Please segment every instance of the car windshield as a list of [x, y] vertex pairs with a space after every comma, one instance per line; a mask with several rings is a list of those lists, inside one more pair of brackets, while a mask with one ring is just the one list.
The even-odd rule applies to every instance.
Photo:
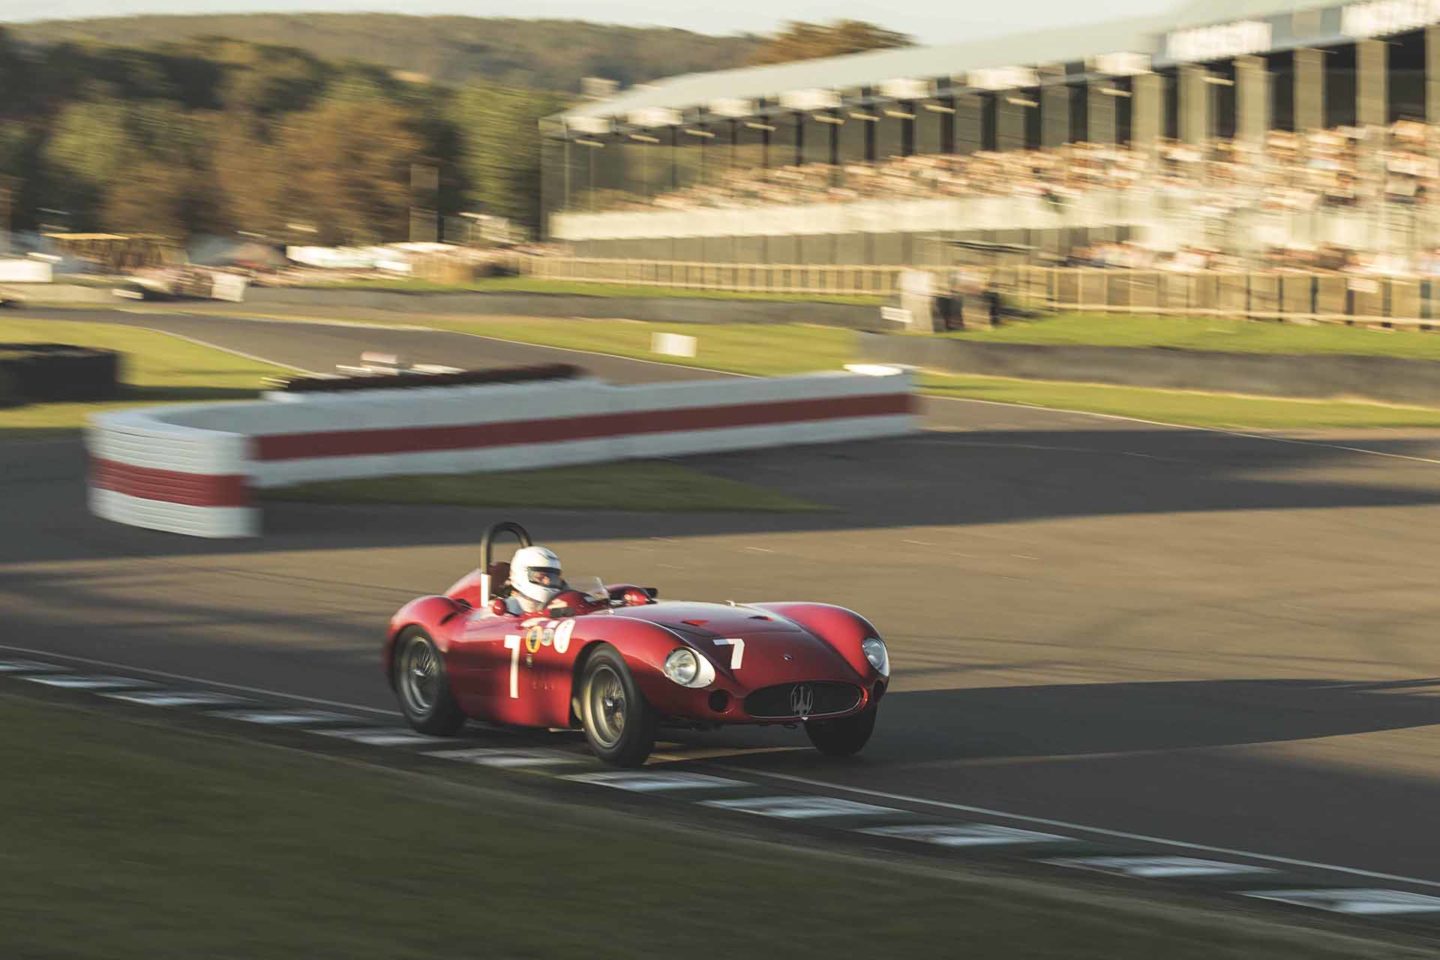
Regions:
[[585, 595], [594, 602], [601, 603], [608, 602], [609, 597], [602, 580], [597, 576], [580, 574], [582, 575], [566, 576], [567, 589], [578, 591]]

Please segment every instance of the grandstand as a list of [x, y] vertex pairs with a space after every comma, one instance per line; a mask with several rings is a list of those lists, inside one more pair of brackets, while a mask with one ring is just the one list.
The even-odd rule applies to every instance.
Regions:
[[1288, 0], [1195, 0], [1166, 17], [1023, 34], [1000, 40], [902, 49], [672, 78], [579, 105], [545, 121], [543, 190], [550, 239], [570, 244], [583, 257], [730, 263], [938, 265], [950, 262], [959, 240], [1027, 246], [1041, 262], [1168, 267], [1339, 264], [1342, 268], [1397, 273], [1440, 265], [1440, 0], [1372, 0], [1344, 5]]

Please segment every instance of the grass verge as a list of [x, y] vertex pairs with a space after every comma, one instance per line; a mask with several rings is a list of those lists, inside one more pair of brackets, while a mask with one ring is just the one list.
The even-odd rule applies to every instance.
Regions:
[[461, 284], [446, 284], [423, 280], [398, 278], [352, 280], [318, 285], [323, 289], [354, 289], [420, 293], [531, 293], [619, 298], [665, 298], [762, 301], [798, 303], [832, 303], [852, 305], [879, 306], [885, 299], [877, 296], [859, 296], [740, 292], [617, 283], [554, 280], [528, 277], [492, 277]]
[[[405, 317], [394, 321], [514, 341], [757, 376], [773, 376], [838, 369], [855, 358], [855, 332], [846, 329], [805, 325], [725, 324], [667, 324], [611, 319]], [[920, 378], [923, 390], [933, 395], [1100, 413], [1187, 425], [1241, 429], [1428, 428], [1440, 427], [1440, 408], [1409, 407], [1348, 400], [1314, 400], [1271, 398], [1054, 381], [927, 373]], [[699, 338], [699, 354], [693, 358], [671, 358], [651, 353], [651, 336], [657, 332], [683, 333]], [[1366, 339], [1433, 342], [1429, 335], [1336, 328], [1330, 332]], [[1327, 333], [1327, 328], [1256, 326], [1272, 332]], [[276, 320], [333, 319], [299, 312], [269, 315]], [[219, 315], [257, 316], [253, 311], [211, 311]], [[1020, 331], [1019, 325], [995, 332]], [[0, 410], [0, 428], [7, 413]]]
[[1339, 428], [1362, 429], [1403, 428], [1440, 428], [1440, 409], [1388, 405], [1355, 401], [1286, 399], [1077, 383], [926, 373], [919, 378], [923, 390], [929, 395], [1107, 414], [1165, 423], [1225, 429], [1288, 430]]
[[1346, 957], [1420, 957], [1418, 952], [1180, 904], [1148, 904], [1131, 896], [1085, 896], [1072, 887], [900, 870], [871, 857], [862, 865], [803, 849], [757, 843], [726, 834], [671, 830], [647, 818], [495, 792], [496, 780], [469, 768], [424, 777], [185, 729], [175, 722], [0, 695], [0, 763], [7, 772], [0, 808], [8, 839], [0, 849], [0, 890], [10, 922], [0, 925], [0, 954], [9, 957], [62, 957], [149, 960], [153, 957], [402, 959], [472, 954], [509, 958], [675, 957], [709, 955], [717, 942], [749, 954], [818, 957], [851, 956], [860, 942], [894, 957], [931, 954], [938, 943], [962, 944], [974, 956], [1082, 960], [1316, 960]]
[[1034, 320], [1009, 322], [992, 330], [950, 333], [943, 336], [977, 342], [1128, 347], [1161, 347], [1185, 350], [1272, 354], [1379, 356], [1440, 361], [1440, 337], [1418, 331], [1371, 329], [1333, 324], [1301, 325], [1228, 318], [1065, 313]]
[[169, 402], [248, 399], [258, 396], [265, 377], [292, 375], [294, 371], [245, 358], [162, 333], [114, 324], [43, 320], [0, 317], [0, 342], [62, 342], [122, 352], [122, 389], [119, 400], [91, 402], [40, 403], [0, 409], [0, 438], [42, 438], [79, 429], [91, 413]]
[[404, 476], [319, 482], [266, 490], [265, 499], [292, 501], [338, 503], [440, 504], [463, 506], [512, 507], [679, 512], [748, 511], [755, 512], [802, 512], [824, 510], [821, 506], [768, 489], [710, 475], [667, 462], [635, 461], [515, 472]]

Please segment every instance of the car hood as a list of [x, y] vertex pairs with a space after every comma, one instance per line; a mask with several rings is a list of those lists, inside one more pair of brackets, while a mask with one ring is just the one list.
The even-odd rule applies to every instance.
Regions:
[[[796, 623], [767, 610], [738, 605], [685, 602], [664, 602], [647, 606], [622, 608], [613, 615], [660, 625], [707, 654], [719, 670], [752, 689], [774, 684], [810, 680], [838, 680], [862, 682], [850, 665], [828, 642]], [[739, 639], [745, 642], [735, 669], [735, 644], [718, 642]]]

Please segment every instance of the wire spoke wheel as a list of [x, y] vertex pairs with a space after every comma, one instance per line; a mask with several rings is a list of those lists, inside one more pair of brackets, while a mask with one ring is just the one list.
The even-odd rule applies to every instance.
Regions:
[[586, 658], [577, 704], [587, 739], [593, 752], [603, 761], [622, 767], [637, 767], [643, 764], [654, 746], [659, 717], [647, 701], [624, 659], [617, 650], [607, 644], [602, 644]]
[[594, 737], [605, 747], [613, 747], [619, 743], [624, 734], [627, 714], [627, 699], [624, 686], [616, 672], [609, 665], [599, 667], [592, 675], [588, 693], [589, 701], [589, 716], [592, 720]]
[[417, 638], [407, 645], [402, 655], [398, 679], [401, 694], [410, 710], [419, 715], [429, 714], [436, 704], [440, 681], [440, 668], [436, 651], [430, 642]]

